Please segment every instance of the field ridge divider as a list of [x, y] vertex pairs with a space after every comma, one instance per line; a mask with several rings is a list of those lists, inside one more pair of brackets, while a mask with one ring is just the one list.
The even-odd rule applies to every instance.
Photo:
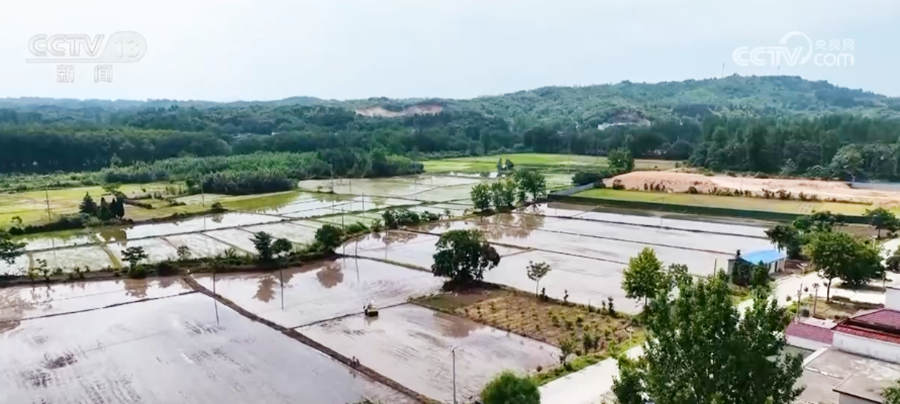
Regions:
[[258, 322], [281, 333], [322, 353], [377, 382], [393, 389], [413, 399], [423, 403], [436, 403], [439, 402], [409, 388], [390, 378], [362, 364], [355, 364], [353, 360], [334, 350], [291, 328], [285, 327], [252, 313], [229, 299], [211, 291], [188, 275], [181, 278], [195, 291], [207, 295], [252, 321]]

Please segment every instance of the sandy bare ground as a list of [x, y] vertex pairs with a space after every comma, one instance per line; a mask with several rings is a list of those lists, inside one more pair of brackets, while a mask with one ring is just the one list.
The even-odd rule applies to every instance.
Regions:
[[797, 179], [766, 179], [749, 177], [707, 176], [700, 174], [663, 171], [635, 171], [606, 180], [608, 187], [615, 180], [620, 180], [626, 189], [643, 190], [645, 184], [652, 186], [662, 184], [667, 192], [687, 192], [692, 185], [701, 193], [707, 193], [715, 189], [750, 191], [756, 196], [762, 196], [765, 190], [773, 192], [784, 190], [792, 193], [792, 199], [798, 199], [801, 192], [807, 195], [814, 195], [820, 200], [827, 201], [871, 203], [881, 205], [900, 205], [900, 192], [851, 188], [846, 182]]

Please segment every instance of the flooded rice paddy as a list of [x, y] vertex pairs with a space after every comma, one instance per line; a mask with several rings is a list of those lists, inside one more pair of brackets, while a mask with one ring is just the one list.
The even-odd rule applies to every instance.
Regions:
[[775, 248], [769, 241], [759, 236], [763, 228], [740, 224], [732, 229], [721, 223], [674, 219], [606, 212], [593, 212], [565, 207], [550, 207], [541, 204], [536, 210], [423, 225], [413, 231], [395, 231], [369, 235], [345, 244], [342, 250], [346, 254], [429, 269], [439, 235], [453, 229], [479, 229], [498, 250], [502, 258], [499, 266], [485, 273], [486, 281], [516, 288], [531, 293], [535, 292], [535, 283], [527, 277], [526, 268], [530, 262], [544, 261], [551, 264], [552, 270], [540, 284], [549, 296], [584, 304], [598, 305], [612, 297], [620, 311], [636, 314], [640, 309], [638, 302], [626, 298], [621, 287], [623, 272], [629, 260], [644, 248], [650, 247], [665, 265], [676, 263], [688, 265], [690, 273], [700, 276], [712, 274], [717, 269], [724, 269], [737, 250], [748, 251]]
[[[502, 256], [500, 265], [485, 274], [485, 280], [533, 293], [536, 285], [525, 275], [528, 262], [546, 261], [553, 269], [539, 284], [552, 297], [595, 306], [612, 297], [619, 312], [638, 313], [641, 303], [627, 298], [620, 285], [627, 260], [645, 247], [653, 248], [662, 262], [687, 264], [693, 274], [704, 275], [723, 267], [736, 250], [771, 248], [760, 226], [640, 215], [547, 204], [510, 213], [466, 220], [456, 220], [363, 236], [340, 247], [338, 252], [350, 257], [272, 272], [237, 273], [195, 276], [195, 280], [253, 315], [297, 331], [348, 358], [357, 357], [361, 364], [415, 391], [443, 402], [452, 402], [450, 349], [456, 346], [458, 397], [469, 402], [498, 371], [528, 372], [558, 362], [558, 348], [467, 320], [407, 303], [410, 298], [437, 292], [444, 280], [420, 269], [430, 268], [438, 237], [450, 229], [481, 229]], [[380, 402], [407, 402], [408, 398], [260, 322], [251, 321], [208, 297], [193, 291], [178, 277], [0, 288], [0, 355], [5, 361], [0, 373], [0, 402], [40, 401], [55, 402], [355, 402], [367, 397]], [[215, 256], [235, 248], [241, 253], [253, 253], [252, 234], [260, 230], [299, 244], [309, 243], [322, 223], [343, 224], [377, 221], [386, 206], [403, 206], [417, 212], [464, 214], [472, 211], [468, 188], [486, 179], [420, 176], [369, 180], [335, 181], [335, 194], [319, 195], [303, 193], [279, 199], [277, 206], [255, 206], [247, 211], [198, 217], [178, 222], [145, 224], [29, 239], [26, 254], [10, 265], [0, 261], [0, 273], [22, 272], [40, 258], [52, 268], [123, 266], [121, 252], [129, 246], [143, 246], [152, 261], [175, 258], [178, 246], [188, 246], [193, 257]], [[367, 318], [359, 313], [371, 301], [381, 310], [378, 318]], [[329, 187], [332, 181], [307, 181], [301, 187]]]
[[[311, 403], [339, 403], [356, 402], [368, 398], [377, 402], [409, 402], [408, 398], [364, 376], [323, 354], [260, 323], [251, 321], [202, 294], [190, 293], [104, 308], [109, 302], [133, 300], [123, 285], [95, 282], [81, 290], [70, 290], [68, 285], [45, 291], [2, 289], [4, 298], [18, 301], [17, 312], [35, 314], [68, 309], [97, 309], [18, 321], [0, 323], [0, 353], [5, 363], [0, 372], [0, 402], [107, 403], [174, 402], [218, 403], [224, 402]], [[173, 293], [184, 289], [175, 281], [168, 287], [150, 284], [146, 285], [147, 294]], [[5, 319], [13, 309], [3, 308], [2, 314]]]
[[[29, 268], [37, 265], [37, 259], [46, 260], [49, 268], [69, 272], [75, 267], [97, 270], [121, 267], [121, 251], [130, 246], [141, 246], [150, 251], [149, 263], [174, 258], [178, 246], [188, 246], [192, 258], [220, 255], [231, 248], [240, 254], [254, 253], [255, 249], [249, 239], [254, 232], [265, 231], [277, 238], [285, 238], [297, 245], [310, 243], [314, 238], [315, 230], [325, 223], [344, 226], [359, 222], [369, 226], [380, 219], [384, 209], [395, 207], [410, 208], [417, 212], [448, 213], [462, 216], [471, 206], [464, 201], [447, 203], [444, 196], [434, 200], [427, 200], [426, 191], [442, 192], [446, 188], [455, 197], [467, 199], [470, 186], [481, 181], [477, 179], [422, 175], [422, 176], [356, 180], [336, 180], [336, 193], [321, 193], [297, 192], [272, 194], [271, 197], [235, 204], [238, 211], [200, 216], [174, 221], [139, 224], [132, 226], [116, 226], [90, 230], [57, 232], [25, 237], [18, 240], [26, 244], [26, 255], [12, 263], [0, 262], [0, 275], [24, 274]], [[424, 194], [415, 198], [404, 198], [405, 193], [394, 190], [409, 188], [412, 194]], [[340, 185], [357, 194], [340, 194]], [[417, 205], [430, 204], [427, 208]], [[311, 181], [315, 185], [323, 181]]]
[[[216, 292], [258, 316], [290, 328], [347, 315], [362, 313], [364, 306], [371, 302], [380, 307], [403, 303], [412, 297], [428, 295], [437, 292], [443, 283], [443, 279], [435, 277], [430, 273], [365, 259], [346, 258], [309, 264], [300, 267], [264, 273], [226, 274], [216, 276], [215, 287]], [[197, 275], [196, 280], [210, 291], [214, 288], [212, 275]]]
[[300, 332], [329, 347], [345, 354], [355, 356], [364, 364], [410, 388], [442, 402], [453, 402], [451, 349], [456, 347], [456, 375], [457, 395], [462, 402], [472, 402], [486, 383], [501, 371], [512, 370], [520, 372], [533, 371], [539, 366], [545, 367], [558, 363], [559, 351], [556, 347], [477, 323], [470, 320], [434, 311], [410, 303], [381, 310], [377, 318], [352, 316], [299, 328]]
[[[142, 299], [172, 296], [193, 291], [177, 277], [164, 277], [153, 279], [121, 279], [106, 281], [65, 283], [61, 284], [39, 284], [4, 288], [0, 288], [0, 323], [10, 323], [25, 319], [96, 309], [113, 305], [127, 303]], [[0, 325], [0, 330], [7, 329]]]

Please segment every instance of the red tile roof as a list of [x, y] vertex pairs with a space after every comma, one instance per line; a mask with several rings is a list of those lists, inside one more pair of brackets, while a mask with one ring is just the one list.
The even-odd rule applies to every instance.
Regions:
[[828, 344], [832, 344], [833, 335], [833, 331], [830, 329], [813, 325], [807, 324], [801, 322], [793, 321], [788, 326], [785, 331], [786, 335], [807, 339]]
[[900, 312], [883, 308], [862, 313], [847, 319], [838, 324], [833, 331], [874, 339], [900, 344]]

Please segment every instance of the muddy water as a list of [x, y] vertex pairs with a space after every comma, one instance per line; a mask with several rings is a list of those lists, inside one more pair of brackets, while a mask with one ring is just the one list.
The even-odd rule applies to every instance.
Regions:
[[254, 235], [250, 232], [242, 229], [234, 228], [236, 229], [229, 229], [206, 232], [203, 234], [226, 244], [239, 250], [239, 252], [244, 252], [253, 254], [257, 253], [255, 247], [251, 239]]
[[[651, 226], [659, 226], [679, 229], [730, 234], [753, 237], [766, 238], [765, 231], [765, 227], [734, 223], [723, 223], [712, 220], [690, 220], [661, 217], [633, 215], [627, 215], [609, 212], [588, 212], [576, 217], [583, 219], [630, 223]], [[719, 218], [715, 220], [723, 220]]]
[[589, 259], [539, 251], [531, 251], [504, 257], [498, 266], [485, 273], [485, 281], [508, 286], [534, 294], [536, 283], [528, 278], [526, 269], [530, 262], [547, 262], [553, 269], [541, 280], [540, 285], [548, 296], [562, 300], [568, 292], [568, 301], [583, 304], [598, 306], [610, 297], [614, 299], [616, 310], [632, 314], [640, 312], [641, 304], [635, 300], [627, 298], [622, 287], [624, 265]]
[[348, 254], [397, 262], [414, 265], [424, 268], [430, 268], [432, 261], [432, 257], [435, 252], [435, 244], [438, 240], [438, 236], [427, 234], [422, 234], [403, 231], [390, 231], [385, 233], [376, 233], [365, 236], [357, 241], [352, 241], [345, 244], [342, 250]]
[[130, 228], [123, 229], [127, 239], [132, 239], [166, 235], [184, 233], [194, 232], [249, 225], [267, 223], [280, 220], [279, 218], [271, 216], [245, 213], [228, 213], [219, 215], [204, 216], [176, 222], [169, 222], [137, 225]]
[[[410, 297], [430, 294], [438, 291], [444, 280], [429, 273], [364, 259], [349, 258], [321, 262], [275, 272], [217, 275], [216, 280], [216, 292], [257, 315], [287, 327], [293, 327], [355, 313], [361, 313], [365, 305], [371, 302], [380, 307], [406, 302]], [[213, 290], [213, 278], [207, 274], [195, 277], [206, 288]]]
[[408, 304], [383, 310], [377, 318], [354, 316], [300, 328], [299, 331], [345, 355], [358, 357], [360, 362], [416, 391], [443, 402], [452, 402], [451, 348], [456, 347], [456, 378], [458, 396], [461, 402], [471, 402], [491, 378], [501, 371], [512, 370], [520, 372], [533, 371], [539, 366], [547, 367], [558, 361], [559, 350], [552, 346], [482, 325], [472, 321]]
[[16, 330], [0, 333], [0, 355], [4, 360], [0, 375], [0, 402], [107, 403], [213, 403], [236, 402], [293, 403], [339, 403], [356, 402], [366, 397], [385, 402], [403, 402], [402, 398], [395, 392], [356, 373], [321, 353], [259, 323], [251, 321], [201, 294], [194, 293], [175, 297], [74, 314], [24, 321]]
[[11, 263], [4, 260], [0, 259], [0, 275], [24, 275], [27, 271], [29, 267], [29, 257], [22, 255], [15, 258]]
[[284, 238], [294, 243], [302, 244], [313, 242], [318, 225], [310, 222], [282, 222], [271, 224], [245, 227], [244, 230], [254, 233], [262, 231], [270, 234], [276, 238]]
[[[530, 215], [499, 215], [494, 217], [477, 219], [470, 221], [458, 221], [422, 228], [439, 234], [452, 229], [481, 229], [490, 241], [525, 248], [530, 248], [603, 260], [623, 264], [636, 255], [645, 247], [653, 248], [660, 260], [666, 263], [678, 263], [688, 265], [691, 272], [699, 275], [712, 273], [714, 266], [723, 268], [732, 254], [717, 253], [670, 247], [659, 246], [655, 231], [637, 232], [633, 233], [634, 238], [642, 237], [647, 242], [614, 240], [543, 230], [549, 220], [569, 220]], [[705, 234], [687, 233], [683, 236], [694, 238], [685, 244], [702, 247], [715, 245], [705, 240]], [[576, 226], [575, 220], [570, 223], [556, 224], [564, 229], [567, 225]], [[748, 239], [749, 245], [759, 244], [759, 239]], [[397, 251], [401, 248], [394, 247], [395, 254], [405, 254]], [[597, 228], [601, 228], [607, 224], [597, 223]]]
[[[374, 233], [344, 244], [340, 251], [345, 254], [349, 255], [383, 260], [416, 266], [422, 268], [430, 268], [433, 262], [433, 256], [436, 252], [435, 245], [439, 238], [435, 235], [410, 232], [399, 230], [395, 230], [385, 233]], [[494, 246], [499, 255], [504, 256], [521, 252], [523, 249]]]
[[177, 248], [185, 245], [189, 250], [192, 258], [217, 256], [222, 254], [231, 247], [228, 245], [202, 234], [188, 234], [184, 235], [165, 236], [165, 240]]
[[[0, 323], [15, 322], [22, 319], [93, 309], [148, 298], [171, 296], [191, 291], [177, 276], [151, 279], [121, 279], [106, 281], [76, 282], [42, 285], [19, 286], [0, 288]], [[5, 328], [0, 324], [0, 330]]]
[[544, 220], [540, 230], [556, 231], [612, 239], [641, 242], [677, 247], [709, 250], [727, 254], [733, 253], [739, 249], [746, 251], [776, 248], [768, 240], [715, 233], [707, 233], [632, 225], [591, 221], [574, 219], [563, 219], [549, 217]]
[[92, 270], [99, 270], [113, 267], [114, 266], [109, 256], [103, 248], [99, 246], [85, 246], [81, 247], [77, 247], [37, 252], [31, 254], [35, 267], [38, 259], [46, 261], [49, 268], [53, 269], [60, 268], [70, 271], [73, 267], [88, 268]]
[[108, 244], [107, 246], [111, 252], [115, 255], [123, 266], [128, 265], [122, 256], [122, 252], [131, 247], [139, 247], [143, 248], [148, 257], [144, 263], [153, 263], [168, 260], [173, 260], [177, 258], [177, 251], [175, 246], [162, 238], [152, 238], [148, 239], [142, 239]]
[[98, 240], [87, 234], [77, 233], [71, 234], [59, 235], [50, 233], [46, 235], [36, 236], [19, 239], [17, 242], [26, 243], [25, 251], [29, 251], [76, 246], [90, 244], [96, 244]]

